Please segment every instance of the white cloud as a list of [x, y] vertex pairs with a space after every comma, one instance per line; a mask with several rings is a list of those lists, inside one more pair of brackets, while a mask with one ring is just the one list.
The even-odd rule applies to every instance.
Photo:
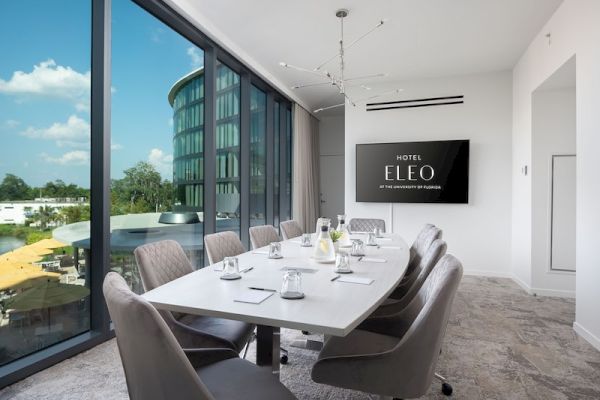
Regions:
[[3, 126], [7, 128], [13, 128], [17, 127], [20, 123], [19, 121], [11, 119], [9, 119], [4, 122]]
[[52, 157], [45, 153], [42, 153], [41, 156], [45, 161], [49, 163], [67, 166], [76, 165], [84, 165], [89, 164], [90, 159], [90, 155], [89, 151], [77, 150], [68, 152], [59, 157]]
[[196, 47], [189, 47], [187, 50], [187, 55], [190, 56], [191, 61], [191, 65], [193, 69], [197, 69], [201, 67], [203, 67], [204, 61], [204, 56], [202, 51]]
[[123, 149], [123, 146], [121, 144], [115, 143], [111, 143], [111, 150], [113, 151], [117, 151]]
[[33, 66], [32, 72], [15, 71], [10, 79], [5, 81], [0, 78], [0, 93], [17, 96], [20, 103], [24, 98], [36, 96], [43, 97], [61, 98], [73, 102], [78, 111], [89, 111], [91, 74], [90, 71], [81, 73], [69, 67], [59, 66], [52, 58]]
[[59, 147], [89, 147], [90, 135], [90, 124], [85, 120], [75, 115], [71, 115], [65, 123], [56, 122], [47, 128], [35, 129], [37, 128], [29, 127], [20, 134], [26, 137], [37, 139], [54, 140]]
[[173, 154], [165, 154], [163, 150], [156, 148], [152, 148], [148, 156], [148, 162], [154, 166], [164, 179], [172, 179], [172, 172]]

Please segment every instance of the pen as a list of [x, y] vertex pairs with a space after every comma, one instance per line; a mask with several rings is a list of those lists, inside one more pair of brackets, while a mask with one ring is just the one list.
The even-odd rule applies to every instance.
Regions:
[[331, 279], [332, 282], [338, 279], [338, 277], [339, 279], [341, 275], [337, 275]]
[[263, 291], [276, 292], [276, 290], [272, 289], [261, 288], [255, 287], [248, 287], [249, 289], [254, 290], [259, 290]]
[[249, 267], [244, 269], [240, 272], [245, 273], [253, 269], [253, 267]]

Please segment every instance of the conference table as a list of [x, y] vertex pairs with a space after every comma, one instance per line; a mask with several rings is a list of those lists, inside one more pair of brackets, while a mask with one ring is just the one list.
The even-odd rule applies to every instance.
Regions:
[[[249, 251], [238, 256], [240, 270], [253, 269], [241, 273], [242, 278], [237, 280], [220, 280], [222, 263], [217, 263], [198, 270], [145, 293], [143, 297], [158, 309], [191, 314], [217, 317], [248, 322], [257, 325], [256, 364], [262, 366], [270, 366], [275, 374], [279, 374], [280, 328], [288, 328], [335, 336], [346, 336], [379, 306], [388, 296], [402, 279], [409, 260], [409, 248], [401, 236], [389, 234], [377, 239], [378, 246], [365, 246], [365, 257], [350, 257], [351, 274], [346, 274], [335, 280], [334, 264], [319, 263], [311, 259], [314, 247], [301, 247], [299, 237], [281, 242], [283, 259], [268, 259], [268, 247]], [[301, 271], [304, 299], [290, 300], [281, 298], [279, 294], [284, 274], [292, 268]], [[270, 296], [258, 304], [239, 302], [262, 292]], [[372, 280], [371, 284], [344, 282], [345, 277], [361, 280]], [[353, 233], [350, 238], [366, 240], [366, 235]], [[269, 289], [273, 291], [259, 291], [251, 288]]]

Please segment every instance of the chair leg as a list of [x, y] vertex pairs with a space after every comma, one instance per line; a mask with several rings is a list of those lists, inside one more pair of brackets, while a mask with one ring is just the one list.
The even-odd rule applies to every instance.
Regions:
[[288, 361], [288, 351], [286, 348], [280, 347], [280, 349], [282, 353], [280, 357], [280, 363], [286, 365]]
[[452, 387], [448, 382], [446, 378], [438, 373], [433, 374], [436, 378], [442, 382], [442, 386], [441, 390], [443, 394], [447, 396], [451, 396], [453, 391]]
[[253, 332], [250, 338], [250, 339], [246, 344], [245, 349], [244, 347], [243, 359], [245, 359], [247, 354], [250, 343], [251, 343], [256, 340], [256, 334], [257, 333]]

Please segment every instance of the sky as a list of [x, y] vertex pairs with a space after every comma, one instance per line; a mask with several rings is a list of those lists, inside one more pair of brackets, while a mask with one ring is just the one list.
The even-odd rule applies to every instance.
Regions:
[[[21, 0], [3, 3], [0, 17], [0, 96], [0, 180], [9, 172], [20, 177], [31, 186], [38, 186], [57, 179], [89, 188], [90, 160], [90, 114], [91, 0], [57, 0], [49, 1]], [[203, 51], [195, 46], [129, 0], [113, 0], [112, 20], [112, 71], [111, 178], [123, 178], [123, 171], [139, 161], [150, 161], [165, 179], [172, 180], [172, 109], [166, 97], [170, 89], [179, 78], [203, 65]]]

